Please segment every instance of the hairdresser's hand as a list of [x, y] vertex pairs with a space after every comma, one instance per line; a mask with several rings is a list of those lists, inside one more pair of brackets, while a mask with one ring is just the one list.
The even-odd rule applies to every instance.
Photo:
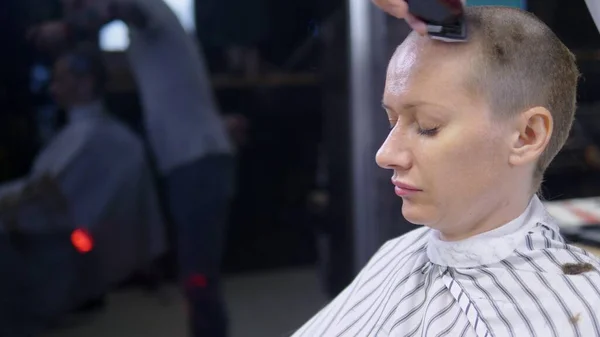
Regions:
[[[426, 24], [409, 13], [407, 0], [372, 0], [377, 6], [391, 15], [401, 19], [405, 19], [411, 28], [420, 34], [424, 35], [428, 33], [427, 32]], [[466, 3], [466, 0], [459, 0], [464, 4]], [[420, 1], [418, 0], [410, 0], [413, 1]]]
[[[391, 15], [401, 19], [405, 19], [411, 28], [419, 33], [423, 35], [427, 33], [426, 25], [421, 21], [409, 13], [408, 8], [408, 3], [404, 0], [372, 0], [375, 4], [383, 10]], [[419, 0], [412, 0], [417, 1]]]

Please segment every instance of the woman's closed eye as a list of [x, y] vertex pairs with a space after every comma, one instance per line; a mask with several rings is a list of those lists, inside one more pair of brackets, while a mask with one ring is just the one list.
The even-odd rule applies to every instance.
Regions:
[[[422, 128], [418, 125], [418, 133], [421, 135], [429, 137], [435, 136], [439, 131], [439, 127], [427, 128]], [[390, 119], [389, 121], [390, 125], [389, 127], [390, 129], [391, 130], [395, 128], [398, 122], [398, 120], [394, 120]]]
[[438, 132], [439, 131], [439, 127], [429, 128], [423, 128], [419, 127], [418, 132], [421, 135], [429, 137], [435, 136]]

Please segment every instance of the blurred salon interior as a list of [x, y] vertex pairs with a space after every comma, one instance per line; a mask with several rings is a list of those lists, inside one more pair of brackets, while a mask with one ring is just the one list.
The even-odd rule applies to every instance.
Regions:
[[[287, 337], [348, 285], [382, 243], [415, 228], [402, 218], [400, 202], [389, 187], [389, 173], [376, 166], [374, 156], [390, 125], [380, 107], [387, 63], [398, 44], [410, 33], [407, 25], [377, 9], [369, 0], [228, 0], [2, 0], [0, 12], [0, 337], [202, 337]], [[552, 211], [568, 230], [592, 225], [589, 235], [573, 235], [578, 244], [600, 250], [600, 69], [600, 36], [583, 0], [467, 0], [468, 5], [494, 4], [519, 7], [531, 11], [547, 23], [576, 55], [581, 73], [577, 118], [570, 139], [546, 174], [543, 193]]]

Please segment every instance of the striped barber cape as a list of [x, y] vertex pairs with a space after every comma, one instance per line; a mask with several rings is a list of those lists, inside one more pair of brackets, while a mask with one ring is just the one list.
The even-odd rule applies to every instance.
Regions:
[[390, 336], [406, 337], [410, 336], [429, 337], [447, 336], [472, 337], [536, 336], [541, 337], [600, 336], [600, 261], [584, 250], [565, 243], [553, 219], [549, 216], [540, 200], [534, 196], [524, 213], [509, 223], [492, 231], [459, 242], [447, 242], [440, 240], [438, 231], [426, 228], [421, 228], [386, 243], [375, 255], [357, 277], [339, 296], [295, 333], [293, 337]]

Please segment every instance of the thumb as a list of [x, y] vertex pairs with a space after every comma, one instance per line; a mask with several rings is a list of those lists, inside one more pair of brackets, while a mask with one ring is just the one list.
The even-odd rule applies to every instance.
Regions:
[[408, 14], [408, 5], [405, 0], [372, 0], [376, 5], [391, 15], [401, 19], [405, 19]]
[[410, 14], [407, 14], [406, 21], [407, 23], [413, 30], [422, 35], [426, 35], [427, 33], [427, 27], [425, 23], [414, 16]]

